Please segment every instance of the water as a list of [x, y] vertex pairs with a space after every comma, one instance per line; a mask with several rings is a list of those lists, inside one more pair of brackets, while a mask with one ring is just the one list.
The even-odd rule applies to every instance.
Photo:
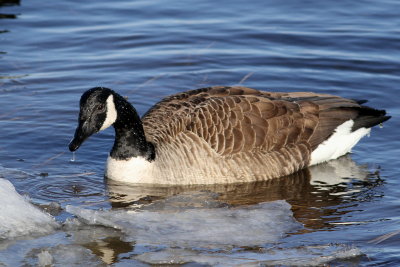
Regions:
[[[400, 19], [398, 12], [400, 5], [397, 1], [348, 1], [342, 2], [310, 1], [218, 1], [201, 0], [196, 2], [130, 1], [14, 1], [0, 1], [0, 177], [10, 181], [12, 185], [1, 179], [0, 263], [6, 265], [102, 266], [108, 264], [117, 266], [173, 263], [191, 265], [310, 265], [395, 266], [400, 264], [399, 234], [379, 242], [379, 237], [400, 230], [398, 163], [400, 144], [398, 136], [400, 110], [397, 96], [400, 79]], [[393, 117], [380, 129], [376, 127], [369, 138], [364, 138], [350, 156], [306, 170], [289, 177], [264, 182], [234, 185], [162, 187], [141, 187], [104, 181], [102, 175], [106, 158], [113, 141], [113, 131], [109, 130], [94, 136], [73, 156], [66, 149], [76, 127], [79, 97], [83, 91], [94, 86], [107, 86], [128, 97], [141, 114], [163, 97], [184, 90], [213, 85], [240, 85], [259, 89], [282, 91], [312, 91], [335, 94], [356, 99], [368, 99], [371, 106], [386, 109]], [[14, 211], [32, 211], [14, 216]]]

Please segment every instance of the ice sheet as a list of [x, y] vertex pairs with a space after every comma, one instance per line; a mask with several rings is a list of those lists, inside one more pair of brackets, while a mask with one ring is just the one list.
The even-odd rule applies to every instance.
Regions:
[[212, 253], [187, 249], [168, 248], [164, 250], [144, 253], [134, 258], [148, 264], [160, 265], [165, 264], [182, 264], [194, 262], [206, 265], [217, 266], [324, 266], [336, 261], [355, 258], [362, 255], [361, 251], [356, 248], [339, 245], [327, 245], [327, 246], [287, 248], [274, 248], [266, 250], [261, 249], [260, 251], [256, 252], [220, 253]]
[[50, 233], [58, 227], [58, 223], [54, 219], [54, 218], [38, 209], [30, 203], [23, 197], [17, 193], [13, 185], [7, 180], [0, 178], [0, 202], [2, 203], [0, 206], [0, 240], [9, 239], [25, 235], [41, 235]]
[[94, 255], [90, 250], [81, 246], [75, 245], [62, 245], [51, 248], [44, 249], [37, 255], [38, 261], [38, 266], [79, 266], [107, 266], [105, 263], [101, 262], [99, 258]]
[[101, 225], [112, 227], [122, 230], [127, 235], [129, 240], [143, 243], [185, 247], [210, 247], [233, 246], [247, 246], [260, 245], [277, 241], [283, 237], [289, 232], [299, 230], [302, 226], [293, 218], [289, 203], [283, 201], [275, 201], [237, 208], [224, 207], [211, 209], [205, 208], [177, 210], [166, 209], [164, 204], [163, 210], [155, 211], [95, 211], [67, 205], [67, 211], [75, 215], [88, 224]]

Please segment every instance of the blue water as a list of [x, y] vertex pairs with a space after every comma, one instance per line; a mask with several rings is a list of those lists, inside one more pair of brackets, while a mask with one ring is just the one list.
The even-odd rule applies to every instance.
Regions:
[[[51, 203], [59, 204], [60, 208], [53, 214], [60, 223], [75, 217], [64, 209], [69, 204], [96, 210], [107, 209], [125, 209], [138, 204], [137, 198], [144, 197], [140, 204], [146, 204], [173, 195], [204, 190], [220, 193], [219, 200], [228, 205], [255, 205], [266, 201], [285, 200], [291, 205], [295, 219], [304, 225], [304, 229], [288, 236], [279, 242], [279, 248], [338, 244], [358, 248], [362, 255], [332, 261], [333, 265], [391, 266], [400, 265], [399, 234], [378, 243], [368, 241], [400, 229], [399, 172], [398, 165], [400, 153], [398, 87], [400, 83], [400, 2], [387, 0], [379, 1], [216, 1], [204, 0], [187, 2], [154, 0], [150, 1], [22, 1], [0, 1], [0, 177], [10, 180], [20, 194], [29, 196], [32, 203], [45, 207]], [[104, 163], [113, 141], [113, 130], [108, 130], [92, 137], [78, 151], [74, 163], [67, 147], [76, 126], [79, 98], [82, 92], [94, 86], [109, 87], [128, 97], [141, 115], [163, 97], [177, 92], [211, 85], [239, 85], [273, 91], [309, 91], [334, 94], [356, 99], [368, 99], [371, 106], [384, 109], [393, 117], [382, 128], [376, 127], [369, 138], [364, 138], [350, 156], [338, 162], [345, 170], [333, 172], [331, 166], [322, 167], [323, 174], [303, 173], [288, 180], [279, 179], [273, 182], [232, 186], [228, 188], [183, 188], [150, 190], [108, 185], [103, 179]], [[108, 262], [99, 256], [99, 262], [114, 264], [149, 263], [134, 257], [150, 251], [144, 247], [133, 249], [132, 243], [124, 241], [124, 233], [113, 233], [95, 240], [111, 238], [118, 240], [107, 247], [115, 256]], [[254, 257], [254, 251], [239, 250], [238, 257]], [[11, 253], [29, 237], [25, 237], [6, 249]], [[66, 243], [70, 242], [61, 228], [56, 234]], [[81, 245], [90, 249], [97, 258], [93, 242]], [[28, 261], [26, 254], [15, 260], [19, 263]], [[265, 257], [257, 263], [267, 264]]]

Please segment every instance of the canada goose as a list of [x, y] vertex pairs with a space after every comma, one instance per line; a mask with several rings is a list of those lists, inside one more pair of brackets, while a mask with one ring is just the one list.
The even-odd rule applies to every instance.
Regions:
[[91, 135], [113, 125], [115, 129], [115, 141], [107, 161], [105, 176], [111, 179], [133, 183], [176, 184], [206, 184], [243, 182], [268, 179], [288, 175], [306, 167], [337, 158], [349, 152], [359, 140], [370, 132], [370, 128], [389, 119], [384, 110], [378, 110], [362, 105], [365, 101], [357, 101], [332, 95], [307, 92], [298, 92], [286, 93], [261, 91], [244, 87], [210, 87], [179, 93], [165, 98], [153, 106], [141, 119], [135, 109], [125, 98], [108, 88], [96, 87], [85, 92], [80, 99], [79, 123], [73, 139], [69, 145], [70, 151], [75, 151]]

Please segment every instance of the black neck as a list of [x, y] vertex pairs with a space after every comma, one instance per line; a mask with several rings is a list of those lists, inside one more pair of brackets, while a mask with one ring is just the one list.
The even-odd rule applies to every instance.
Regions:
[[126, 160], [133, 157], [141, 156], [150, 161], [154, 160], [155, 156], [155, 150], [154, 145], [146, 140], [142, 122], [135, 109], [129, 102], [119, 95], [115, 94], [114, 97], [115, 106], [117, 111], [117, 119], [114, 124], [115, 132], [115, 142], [110, 154], [112, 158], [120, 160]]

